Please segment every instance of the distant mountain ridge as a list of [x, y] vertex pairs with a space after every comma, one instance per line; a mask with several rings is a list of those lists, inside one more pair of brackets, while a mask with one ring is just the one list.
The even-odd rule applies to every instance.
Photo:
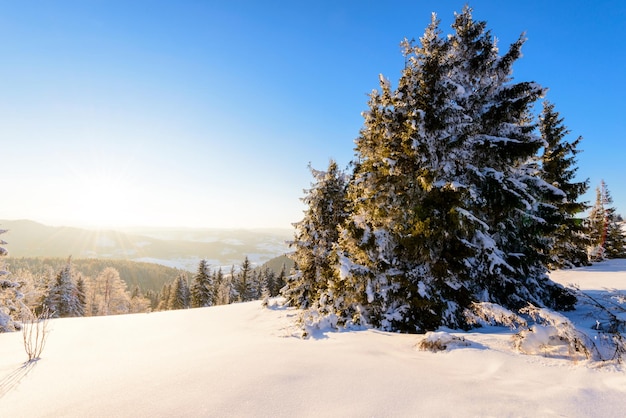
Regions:
[[28, 220], [0, 220], [0, 227], [9, 231], [2, 237], [9, 243], [6, 247], [11, 257], [61, 257], [118, 259], [148, 262], [194, 271], [200, 259], [207, 259], [212, 266], [222, 266], [239, 265], [246, 255], [254, 265], [259, 265], [289, 251], [286, 241], [292, 237], [292, 231], [288, 230], [191, 229], [157, 228], [147, 229], [137, 228], [126, 230], [95, 230], [72, 227], [55, 227]]

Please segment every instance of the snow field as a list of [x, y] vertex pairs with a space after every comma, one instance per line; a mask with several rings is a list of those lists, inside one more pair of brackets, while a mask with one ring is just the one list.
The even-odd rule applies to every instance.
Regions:
[[[47, 344], [40, 360], [26, 367], [21, 333], [0, 334], [0, 417], [364, 417], [469, 416], [494, 417], [621, 417], [626, 407], [626, 374], [623, 366], [605, 365], [563, 358], [520, 354], [513, 349], [510, 330], [496, 326], [466, 333], [440, 329], [439, 336], [451, 335], [464, 338], [464, 345], [453, 344], [444, 352], [419, 351], [416, 346], [425, 336], [387, 333], [374, 330], [331, 332], [323, 329], [304, 341], [294, 323], [296, 311], [275, 305], [265, 310], [259, 301], [218, 307], [119, 316], [59, 319], [51, 320]], [[600, 291], [605, 288], [626, 289], [626, 260], [616, 260], [581, 269], [555, 272], [552, 277], [559, 282], [577, 282], [580, 288]], [[580, 313], [567, 316], [573, 321], [593, 321]]]

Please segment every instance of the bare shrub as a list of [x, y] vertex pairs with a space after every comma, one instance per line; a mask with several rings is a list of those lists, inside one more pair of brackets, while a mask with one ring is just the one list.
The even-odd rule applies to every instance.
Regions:
[[42, 308], [41, 313], [37, 314], [33, 313], [28, 307], [24, 307], [22, 323], [22, 331], [24, 348], [28, 357], [28, 362], [37, 361], [40, 357], [46, 343], [48, 330], [49, 319], [51, 315], [47, 307]]

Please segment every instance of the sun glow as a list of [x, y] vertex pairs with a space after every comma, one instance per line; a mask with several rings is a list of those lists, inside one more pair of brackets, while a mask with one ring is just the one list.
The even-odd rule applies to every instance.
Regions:
[[100, 163], [93, 167], [84, 167], [80, 170], [74, 170], [75, 190], [74, 200], [76, 203], [73, 215], [77, 224], [99, 228], [129, 226], [136, 224], [142, 217], [141, 198], [138, 187], [129, 169], [116, 163], [104, 165]]

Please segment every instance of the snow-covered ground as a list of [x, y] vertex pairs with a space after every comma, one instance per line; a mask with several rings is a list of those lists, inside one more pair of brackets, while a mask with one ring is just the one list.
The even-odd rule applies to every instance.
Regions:
[[[521, 354], [512, 349], [511, 332], [505, 328], [490, 328], [468, 333], [450, 333], [464, 338], [467, 345], [454, 345], [442, 352], [419, 351], [416, 347], [424, 336], [385, 333], [374, 330], [314, 333], [312, 338], [302, 340], [294, 323], [295, 311], [280, 307], [262, 308], [260, 301], [219, 307], [108, 317], [62, 319], [51, 321], [47, 344], [39, 361], [26, 365], [21, 333], [0, 334], [0, 417], [330, 417], [507, 417], [622, 417], [626, 410], [626, 370], [623, 366]], [[626, 290], [626, 260], [614, 260], [587, 268], [552, 273], [555, 280], [599, 293], [606, 288]], [[568, 314], [575, 322], [582, 315]]]

